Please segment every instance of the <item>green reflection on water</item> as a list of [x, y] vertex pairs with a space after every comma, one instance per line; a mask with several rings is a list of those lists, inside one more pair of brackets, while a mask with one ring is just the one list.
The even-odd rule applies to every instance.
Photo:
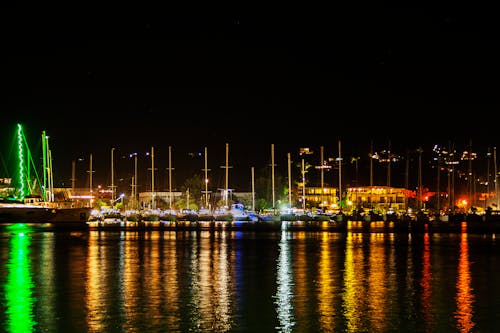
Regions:
[[10, 244], [10, 248], [9, 257], [7, 265], [8, 271], [7, 281], [5, 287], [6, 308], [7, 324], [8, 332], [32, 332], [36, 323], [33, 317], [33, 306], [34, 300], [32, 295], [33, 282], [30, 269], [29, 247], [31, 242], [31, 238], [27, 233], [31, 229], [23, 224], [16, 224], [8, 228], [12, 233]]

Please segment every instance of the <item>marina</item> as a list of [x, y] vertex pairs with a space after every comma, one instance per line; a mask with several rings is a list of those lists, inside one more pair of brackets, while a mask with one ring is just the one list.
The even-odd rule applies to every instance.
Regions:
[[147, 232], [115, 230], [101, 231], [39, 232], [19, 226], [15, 229], [0, 230], [0, 287], [5, 291], [1, 300], [0, 330], [8, 332], [59, 331], [106, 332], [127, 331], [131, 328], [145, 332], [297, 332], [495, 332], [498, 324], [499, 275], [500, 247], [494, 235], [459, 233], [410, 233], [284, 231], [268, 232], [246, 232], [224, 229], [209, 231], [178, 230], [152, 230]]
[[[305, 157], [313, 153], [307, 148], [300, 149], [301, 177], [293, 189], [290, 154], [287, 154], [288, 174], [288, 185], [285, 189], [286, 196], [276, 197], [275, 170], [275, 145], [271, 144], [270, 202], [260, 197], [260, 208], [257, 204], [254, 171], [252, 167], [251, 193], [239, 193], [229, 187], [229, 144], [225, 144], [224, 185], [214, 194], [208, 187], [208, 149], [204, 148], [203, 189], [198, 182], [198, 191], [187, 189], [174, 195], [172, 187], [172, 147], [168, 146], [168, 192], [159, 192], [155, 186], [155, 151], [153, 146], [148, 154], [150, 166], [150, 191], [137, 192], [137, 154], [133, 155], [135, 165], [130, 194], [117, 193], [115, 183], [115, 148], [111, 148], [111, 184], [108, 191], [100, 186], [94, 191], [93, 178], [92, 154], [89, 159], [89, 189], [79, 196], [74, 185], [64, 199], [56, 199], [52, 168], [52, 157], [46, 132], [42, 132], [42, 179], [34, 179], [30, 174], [31, 154], [23, 133], [22, 125], [18, 124], [17, 139], [25, 149], [20, 149], [17, 188], [6, 187], [3, 192], [11, 194], [0, 201], [0, 225], [8, 226], [17, 223], [27, 223], [40, 229], [109, 230], [185, 230], [208, 231], [226, 230], [245, 231], [265, 231], [392, 232], [424, 232], [482, 233], [493, 234], [499, 232], [500, 214], [497, 208], [498, 194], [497, 176], [491, 177], [495, 186], [488, 185], [489, 193], [479, 195], [470, 193], [469, 197], [483, 200], [483, 208], [461, 199], [451, 208], [454, 193], [413, 191], [390, 186], [390, 160], [383, 156], [394, 154], [386, 152], [369, 154], [387, 165], [387, 186], [364, 186], [351, 187], [342, 185], [342, 146], [338, 140], [338, 156], [334, 163], [338, 168], [338, 186], [333, 188], [324, 183], [324, 173], [331, 165], [326, 164], [322, 145], [320, 149], [320, 186], [307, 185]], [[496, 170], [496, 148], [491, 156]], [[435, 199], [431, 206], [429, 198], [432, 194]], [[465, 158], [470, 168], [471, 156]], [[440, 154], [448, 154], [439, 149]], [[370, 176], [373, 169], [370, 163]]]
[[219, 230], [256, 231], [315, 231], [338, 232], [374, 232], [397, 233], [478, 233], [491, 234], [500, 233], [500, 218], [475, 215], [460, 215], [456, 216], [436, 217], [421, 219], [414, 217], [406, 217], [382, 216], [378, 219], [367, 218], [355, 219], [349, 215], [314, 216], [304, 219], [298, 216], [292, 219], [290, 215], [266, 217], [260, 217], [255, 220], [245, 219], [246, 220], [218, 219], [214, 217], [201, 219], [197, 218], [185, 219], [182, 216], [166, 220], [160, 219], [142, 218], [136, 214], [131, 221], [124, 215], [110, 219], [95, 220], [87, 222], [89, 230], [172, 230], [215, 231]]
[[186, 333], [362, 333], [500, 332], [500, 173], [498, 168], [500, 47], [498, 11], [485, 3], [369, 3], [337, 3], [288, 5], [267, 3], [260, 11], [235, 2], [225, 10], [209, 2], [199, 11], [189, 2], [187, 11], [172, 10], [173, 3], [85, 4], [68, 2], [63, 6], [43, 2], [32, 6], [16, 2], [2, 15], [2, 85], [0, 141], [0, 333], [60, 332], [65, 333], [165, 332]]

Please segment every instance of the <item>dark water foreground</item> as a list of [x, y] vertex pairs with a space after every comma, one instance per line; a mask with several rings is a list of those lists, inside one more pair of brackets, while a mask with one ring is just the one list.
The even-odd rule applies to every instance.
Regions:
[[382, 332], [497, 332], [500, 319], [500, 247], [496, 234], [438, 233], [365, 233], [351, 232], [341, 233], [298, 231], [255, 232], [247, 231], [106, 231], [40, 232], [18, 227], [0, 232], [0, 331], [7, 332]]

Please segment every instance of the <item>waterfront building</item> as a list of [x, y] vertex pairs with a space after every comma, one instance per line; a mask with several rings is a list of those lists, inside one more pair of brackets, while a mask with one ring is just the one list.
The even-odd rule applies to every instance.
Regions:
[[[299, 202], [298, 206], [302, 207], [301, 201], [305, 199], [305, 205], [306, 209], [311, 209], [315, 208], [322, 209], [326, 211], [331, 210], [335, 210], [338, 208], [339, 200], [337, 193], [339, 189], [327, 186], [321, 187], [310, 186], [305, 188], [305, 193], [304, 198], [299, 197], [300, 204]], [[302, 189], [299, 187], [299, 193], [302, 193]]]
[[372, 210], [383, 213], [392, 210], [398, 212], [402, 212], [407, 210], [409, 191], [403, 188], [398, 188], [387, 186], [364, 186], [362, 187], [353, 187], [347, 188], [347, 194], [346, 201], [348, 206], [355, 210], [363, 209], [364, 210]]

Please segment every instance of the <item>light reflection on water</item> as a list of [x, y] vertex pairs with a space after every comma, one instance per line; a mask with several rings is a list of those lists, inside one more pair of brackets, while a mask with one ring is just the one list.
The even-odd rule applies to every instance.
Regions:
[[458, 234], [423, 234], [296, 232], [239, 232], [220, 231], [122, 232], [93, 232], [72, 234], [45, 232], [21, 235], [14, 233], [0, 233], [0, 286], [4, 292], [0, 299], [0, 331], [13, 332], [23, 331], [118, 332], [162, 331], [177, 332], [223, 332], [274, 331], [278, 332], [443, 331], [494, 331], [500, 307], [500, 252], [494, 236]]
[[293, 283], [291, 259], [291, 255], [289, 247], [289, 242], [285, 231], [281, 231], [281, 239], [279, 245], [279, 254], [277, 262], [277, 271], [276, 275], [277, 285], [277, 291], [275, 296], [276, 311], [279, 324], [276, 328], [278, 332], [291, 332], [295, 323], [294, 318], [292, 301], [293, 295]]
[[460, 240], [457, 283], [457, 293], [456, 295], [457, 309], [454, 316], [457, 321], [457, 329], [461, 332], [471, 332], [473, 329], [475, 324], [473, 318], [473, 304], [474, 300], [473, 291], [471, 287], [471, 283], [470, 264], [468, 256], [468, 239], [466, 234], [461, 234]]
[[34, 302], [33, 292], [34, 284], [32, 278], [32, 272], [30, 256], [30, 249], [31, 237], [25, 232], [28, 230], [19, 229], [12, 233], [9, 245], [10, 249], [6, 267], [7, 275], [7, 280], [3, 287], [4, 291], [5, 302], [6, 328], [8, 332], [29, 332], [34, 331], [36, 323], [33, 306]]

